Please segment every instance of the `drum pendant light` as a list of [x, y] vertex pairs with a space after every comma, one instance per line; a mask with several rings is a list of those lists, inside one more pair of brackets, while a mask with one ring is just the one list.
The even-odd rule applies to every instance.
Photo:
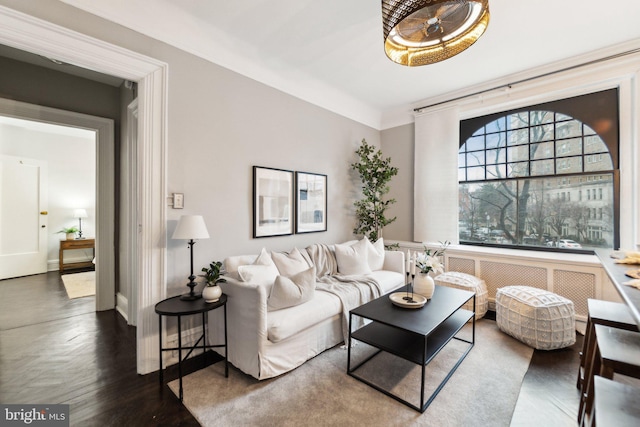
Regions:
[[485, 31], [490, 19], [488, 0], [382, 0], [382, 16], [386, 55], [394, 62], [408, 66], [418, 66], [440, 62], [460, 53], [472, 45]]

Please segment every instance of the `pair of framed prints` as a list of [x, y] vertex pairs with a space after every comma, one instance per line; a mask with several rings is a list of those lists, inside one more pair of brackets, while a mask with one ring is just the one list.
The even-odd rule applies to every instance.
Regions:
[[327, 231], [327, 175], [319, 174], [254, 166], [253, 171], [253, 238], [296, 234]]

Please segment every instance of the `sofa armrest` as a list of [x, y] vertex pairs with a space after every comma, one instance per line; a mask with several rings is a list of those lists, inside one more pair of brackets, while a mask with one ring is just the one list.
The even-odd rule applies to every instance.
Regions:
[[405, 273], [405, 254], [401, 251], [391, 251], [385, 250], [385, 255], [383, 267], [383, 270], [398, 272], [404, 275]]
[[[260, 374], [260, 355], [267, 338], [267, 298], [265, 286], [239, 281], [233, 278], [225, 276], [226, 282], [219, 284], [227, 298], [227, 332], [228, 356], [229, 362], [244, 372], [258, 379]], [[210, 325], [210, 336], [213, 343], [222, 343], [224, 339], [224, 324], [220, 317]]]

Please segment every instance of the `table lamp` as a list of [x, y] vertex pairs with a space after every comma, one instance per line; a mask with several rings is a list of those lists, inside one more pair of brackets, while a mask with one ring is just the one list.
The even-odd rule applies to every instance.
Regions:
[[195, 243], [194, 239], [208, 239], [209, 235], [203, 218], [201, 215], [182, 215], [179, 220], [176, 228], [172, 236], [172, 239], [184, 239], [189, 240], [188, 244], [190, 249], [190, 261], [191, 273], [189, 277], [189, 282], [187, 285], [190, 289], [189, 293], [181, 296], [180, 300], [195, 300], [201, 298], [201, 294], [193, 292], [196, 285], [193, 264], [193, 246]]
[[88, 217], [87, 213], [85, 209], [76, 209], [75, 208], [73, 217], [79, 219], [79, 226], [78, 239], [84, 239], [82, 236], [82, 219]]

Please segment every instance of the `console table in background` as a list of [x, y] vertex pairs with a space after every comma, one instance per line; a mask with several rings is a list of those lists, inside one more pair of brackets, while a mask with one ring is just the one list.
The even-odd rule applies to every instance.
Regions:
[[[86, 239], [66, 240], [61, 240], [59, 250], [59, 271], [61, 275], [65, 270], [94, 267], [94, 265], [92, 261], [95, 256], [95, 239], [91, 238], [84, 238]], [[75, 250], [78, 249], [92, 249], [92, 256], [91, 260], [82, 262], [66, 263], [64, 261], [64, 250]]]

